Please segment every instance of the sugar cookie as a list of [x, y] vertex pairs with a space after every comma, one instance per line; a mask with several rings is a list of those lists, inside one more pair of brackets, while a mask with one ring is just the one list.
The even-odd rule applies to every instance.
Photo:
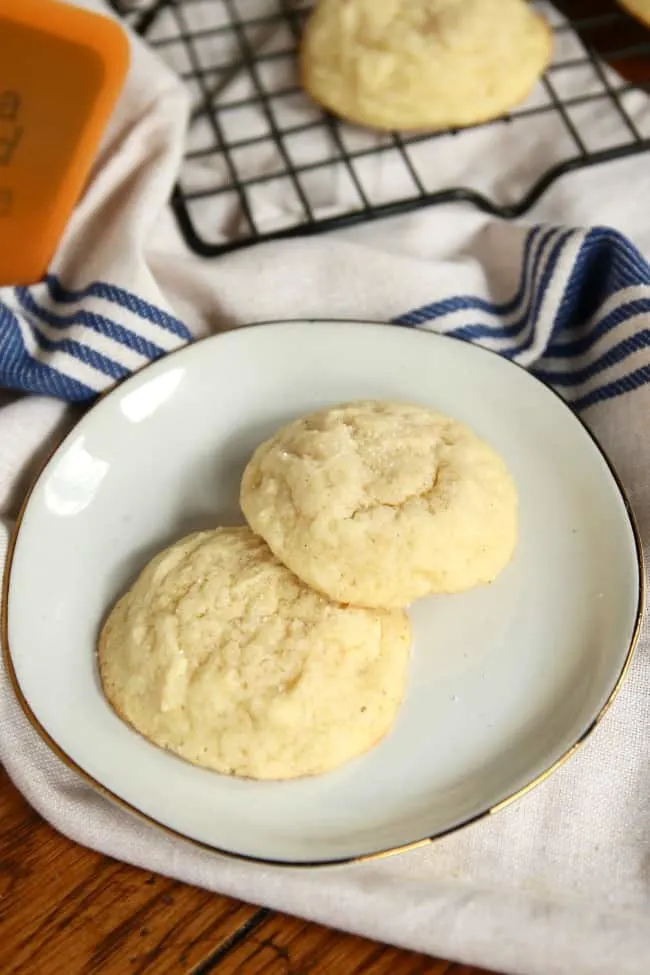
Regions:
[[300, 50], [301, 78], [305, 90], [325, 108], [345, 119], [378, 129], [433, 130], [466, 126], [498, 117], [526, 98], [550, 60], [552, 41], [547, 23], [522, 0], [318, 0], [305, 28]]
[[308, 587], [277, 561], [263, 541], [245, 527], [199, 532], [181, 540], [154, 558], [108, 616], [99, 641], [99, 667], [105, 695], [118, 714], [146, 738], [194, 763], [230, 774], [262, 779], [282, 779], [325, 772], [373, 747], [390, 729], [403, 696], [410, 643], [409, 621], [403, 612], [376, 612], [332, 603]]
[[517, 497], [513, 480], [498, 454], [459, 422], [419, 406], [368, 400], [323, 410], [289, 424], [256, 450], [243, 475], [239, 502], [251, 528], [266, 540], [274, 554], [304, 581], [335, 600], [370, 607], [399, 607], [428, 594], [457, 592], [493, 580], [511, 558], [517, 537]]

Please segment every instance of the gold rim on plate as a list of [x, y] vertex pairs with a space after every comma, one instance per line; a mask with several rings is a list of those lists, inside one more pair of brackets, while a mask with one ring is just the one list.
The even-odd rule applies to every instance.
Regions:
[[[82, 768], [60, 747], [38, 720], [20, 686], [11, 655], [8, 634], [8, 613], [10, 582], [13, 558], [23, 519], [32, 495], [45, 470], [59, 449], [76, 428], [77, 424], [52, 447], [30, 484], [20, 508], [9, 542], [4, 573], [0, 609], [0, 638], [3, 656], [10, 682], [22, 711], [39, 737], [67, 768], [74, 772], [94, 790], [140, 820], [169, 835], [204, 851], [238, 860], [272, 866], [299, 868], [334, 867], [377, 860], [420, 848], [468, 827], [499, 812], [545, 781], [575, 754], [598, 726], [616, 698], [629, 671], [641, 630], [645, 600], [645, 572], [641, 538], [634, 514], [617, 471], [592, 431], [556, 391], [516, 362], [508, 360], [511, 365], [521, 369], [560, 401], [581, 426], [602, 457], [616, 485], [627, 515], [634, 539], [638, 576], [638, 597], [634, 627], [629, 646], [618, 677], [604, 704], [575, 742], [557, 759], [528, 783], [485, 810], [433, 835], [379, 851], [329, 860], [303, 861], [278, 860], [226, 850], [187, 836], [157, 820], [111, 791]], [[236, 330], [283, 324], [373, 324], [387, 326], [385, 322], [363, 322], [353, 319], [314, 319], [310, 318], [261, 322], [238, 326]], [[105, 390], [84, 414], [82, 419], [89, 415], [101, 402], [123, 385], [164, 359], [184, 351], [190, 346], [184, 345], [167, 353]], [[222, 332], [199, 341], [215, 341], [229, 332]], [[452, 341], [464, 341], [441, 333], [430, 333]], [[501, 357], [493, 350], [478, 346], [484, 352]]]

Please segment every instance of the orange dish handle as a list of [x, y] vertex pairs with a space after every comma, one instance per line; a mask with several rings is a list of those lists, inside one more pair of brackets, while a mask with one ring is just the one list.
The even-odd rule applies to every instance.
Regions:
[[53, 0], [0, 0], [0, 285], [30, 284], [43, 277], [73, 208], [83, 190], [101, 138], [128, 71], [129, 47], [125, 32], [110, 18]]

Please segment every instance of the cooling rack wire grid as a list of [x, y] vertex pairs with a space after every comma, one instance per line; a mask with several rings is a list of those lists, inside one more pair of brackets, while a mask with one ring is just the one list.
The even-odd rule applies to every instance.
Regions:
[[[533, 4], [550, 22], [554, 36], [554, 60], [526, 102], [501, 119], [467, 129], [430, 134], [378, 133], [347, 124], [325, 113], [304, 94], [298, 81], [296, 52], [302, 26], [312, 4], [306, 0], [112, 0], [116, 10], [182, 78], [190, 94], [192, 108], [185, 156], [171, 202], [186, 242], [197, 254], [212, 256], [259, 241], [311, 233], [459, 199], [505, 219], [524, 214], [552, 182], [568, 171], [650, 149], [650, 34], [611, 0], [560, 0]], [[528, 146], [524, 169], [504, 179], [496, 160], [521, 157], [521, 144]]]

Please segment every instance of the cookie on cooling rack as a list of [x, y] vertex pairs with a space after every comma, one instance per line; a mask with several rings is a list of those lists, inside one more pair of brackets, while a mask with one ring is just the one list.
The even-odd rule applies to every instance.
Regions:
[[402, 611], [377, 612], [334, 604], [306, 586], [272, 555], [266, 544], [246, 527], [217, 529], [188, 536], [154, 558], [108, 616], [99, 639], [99, 668], [104, 691], [115, 712], [146, 738], [196, 764], [229, 774], [259, 779], [283, 779], [325, 772], [370, 749], [390, 730], [404, 693], [410, 642], [409, 618]]
[[552, 41], [548, 25], [524, 0], [318, 0], [304, 31], [300, 53], [302, 86], [322, 107], [350, 121], [381, 130], [435, 130], [472, 125], [501, 115], [525, 99], [550, 60]]
[[458, 592], [493, 580], [512, 557], [517, 535], [517, 495], [513, 480], [499, 455], [461, 423], [422, 407], [383, 401], [363, 401], [323, 410], [289, 424], [256, 450], [243, 475], [240, 497], [241, 507], [252, 529], [264, 538], [277, 557], [300, 578], [332, 599], [369, 607], [400, 607], [429, 594]]

